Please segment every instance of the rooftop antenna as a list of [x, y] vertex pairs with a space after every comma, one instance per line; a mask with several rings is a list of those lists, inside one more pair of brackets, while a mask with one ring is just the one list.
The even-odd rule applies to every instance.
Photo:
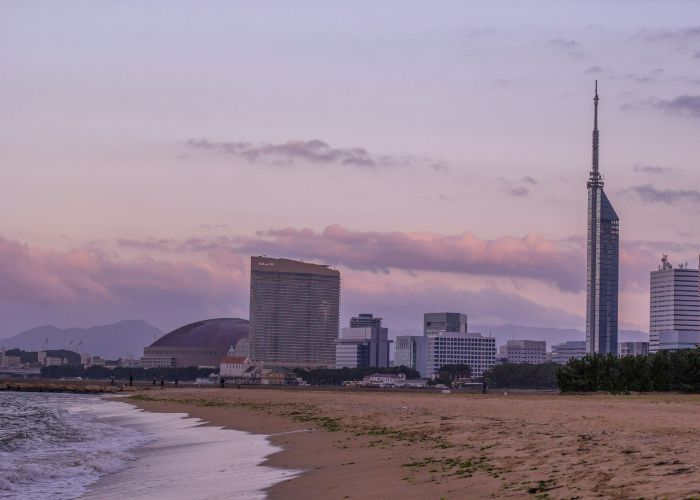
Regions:
[[594, 123], [592, 147], [592, 167], [588, 183], [588, 187], [603, 187], [603, 181], [599, 171], [599, 142], [598, 119], [598, 106], [599, 98], [597, 90], [597, 79], [595, 82], [594, 109]]

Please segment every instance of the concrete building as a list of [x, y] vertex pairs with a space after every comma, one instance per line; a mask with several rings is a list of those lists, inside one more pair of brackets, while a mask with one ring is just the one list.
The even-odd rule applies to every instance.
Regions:
[[363, 314], [350, 320], [350, 328], [342, 328], [336, 344], [336, 368], [377, 367], [389, 367], [389, 349], [391, 342], [388, 338], [388, 329], [381, 326], [382, 318], [375, 318], [370, 314]]
[[251, 257], [250, 312], [250, 355], [253, 362], [271, 366], [308, 367], [335, 366], [335, 346], [339, 331], [340, 289], [340, 273], [328, 266], [312, 264], [285, 259], [276, 259], [264, 257]]
[[1, 348], [0, 353], [0, 367], [5, 368], [10, 367], [17, 366], [21, 364], [21, 359], [19, 356], [15, 356], [7, 355], [5, 350]]
[[424, 313], [424, 334], [436, 332], [448, 332], [467, 333], [467, 314], [444, 312], [442, 313]]
[[647, 355], [649, 354], [649, 342], [619, 342], [619, 356], [622, 357], [628, 356]]
[[553, 363], [566, 364], [571, 359], [582, 359], [587, 353], [587, 341], [567, 341], [563, 343], [552, 345], [551, 360]]
[[[661, 264], [657, 270], [650, 273], [650, 330], [649, 352], [654, 353], [664, 349], [678, 350], [682, 345], [693, 347], [700, 342], [700, 282], [699, 271], [683, 265], [674, 268], [669, 262], [667, 256], [663, 255]], [[662, 343], [662, 334], [664, 338]]]
[[48, 356], [46, 351], [39, 351], [38, 354], [38, 363], [42, 366], [60, 366], [68, 363], [64, 358], [52, 356]]
[[700, 346], [700, 333], [691, 331], [664, 331], [659, 333], [659, 340], [657, 352], [665, 350], [674, 351], [685, 349], [693, 349]]
[[611, 353], [617, 356], [618, 350], [618, 295], [619, 261], [619, 219], [603, 188], [603, 179], [599, 171], [598, 95], [597, 80], [594, 101], [594, 117], [592, 167], [587, 185], [588, 191], [587, 256], [587, 298], [586, 321], [586, 348], [588, 353]]
[[506, 345], [500, 346], [498, 356], [504, 363], [529, 364], [540, 364], [546, 362], [546, 341], [524, 340], [509, 340]]
[[361, 314], [350, 319], [350, 328], [342, 328], [336, 344], [335, 356], [336, 356], [335, 364], [337, 368], [349, 368], [366, 367], [381, 368], [389, 366], [389, 347], [392, 342], [389, 338], [389, 329], [382, 327], [382, 318], [376, 318], [371, 314]]
[[145, 368], [187, 367], [194, 366], [199, 367], [218, 368], [222, 357], [226, 355], [231, 346], [235, 346], [242, 340], [248, 338], [248, 320], [233, 318], [221, 318], [201, 321], [189, 324], [179, 328], [163, 336], [144, 349], [144, 355], [140, 364]]
[[441, 367], [447, 364], [466, 364], [471, 367], [472, 375], [478, 377], [495, 365], [496, 359], [495, 337], [484, 337], [479, 333], [449, 332], [439, 331], [426, 334], [426, 352], [427, 364], [424, 376], [433, 377], [438, 374]]
[[420, 372], [422, 376], [428, 376], [424, 373], [427, 365], [427, 358], [426, 349], [427, 345], [425, 336], [397, 336], [395, 340], [395, 344], [394, 366], [405, 366], [416, 370]]
[[363, 378], [363, 385], [380, 387], [395, 386], [400, 385], [404, 383], [406, 379], [404, 374], [389, 374], [373, 373], [375, 374], [368, 375]]

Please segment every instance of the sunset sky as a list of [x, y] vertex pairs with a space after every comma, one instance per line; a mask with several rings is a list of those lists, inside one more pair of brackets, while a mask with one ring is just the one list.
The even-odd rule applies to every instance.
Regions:
[[342, 277], [342, 322], [361, 311], [382, 315], [390, 329], [420, 328], [423, 311], [466, 311], [473, 323], [584, 328], [586, 183], [590, 166], [594, 80], [599, 80], [602, 169], [607, 192], [621, 219], [620, 327], [648, 330], [648, 280], [661, 255], [696, 266], [700, 249], [700, 7], [697, 2], [344, 2], [182, 2], [170, 1], [1, 2], [0, 17], [0, 338], [37, 325], [88, 326], [142, 318], [165, 330], [208, 317], [248, 317], [249, 256], [261, 254], [337, 265]]

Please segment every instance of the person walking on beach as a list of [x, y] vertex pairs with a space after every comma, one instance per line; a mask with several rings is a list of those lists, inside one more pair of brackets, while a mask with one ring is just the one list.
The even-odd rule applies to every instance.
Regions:
[[487, 385], [485, 379], [482, 384], [482, 394], [486, 394], [487, 392]]
[[114, 377], [112, 374], [110, 377], [110, 385], [113, 386], [114, 386]]
[[157, 376], [153, 375], [153, 387], [156, 387], [156, 377]]
[[129, 386], [133, 386], [133, 375], [130, 374], [129, 377]]
[[225, 382], [225, 380], [222, 376], [220, 379], [220, 384], [221, 388], [224, 388]]
[[174, 383], [175, 387], [178, 387], [178, 382], [179, 382], [177, 378], [175, 378]]
[[161, 377], [160, 382], [160, 386], [162, 391], [164, 388], [164, 377]]

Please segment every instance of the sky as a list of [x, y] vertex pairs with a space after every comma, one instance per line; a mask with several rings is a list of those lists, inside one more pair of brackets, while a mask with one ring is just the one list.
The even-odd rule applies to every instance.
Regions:
[[620, 328], [648, 330], [648, 277], [665, 252], [673, 263], [697, 265], [700, 239], [700, 53], [700, 5], [696, 2], [479, 2], [447, 1], [273, 2], [153, 1], [0, 2], [0, 339], [38, 325], [88, 326], [141, 318], [166, 331], [206, 317], [248, 317], [250, 256], [263, 254], [335, 265], [342, 274], [342, 323], [361, 311], [381, 315], [391, 330], [420, 329], [423, 311], [465, 311], [474, 325], [504, 324], [584, 329], [586, 186], [590, 166], [594, 81], [598, 80], [600, 99], [601, 167], [608, 196], [621, 219]]

